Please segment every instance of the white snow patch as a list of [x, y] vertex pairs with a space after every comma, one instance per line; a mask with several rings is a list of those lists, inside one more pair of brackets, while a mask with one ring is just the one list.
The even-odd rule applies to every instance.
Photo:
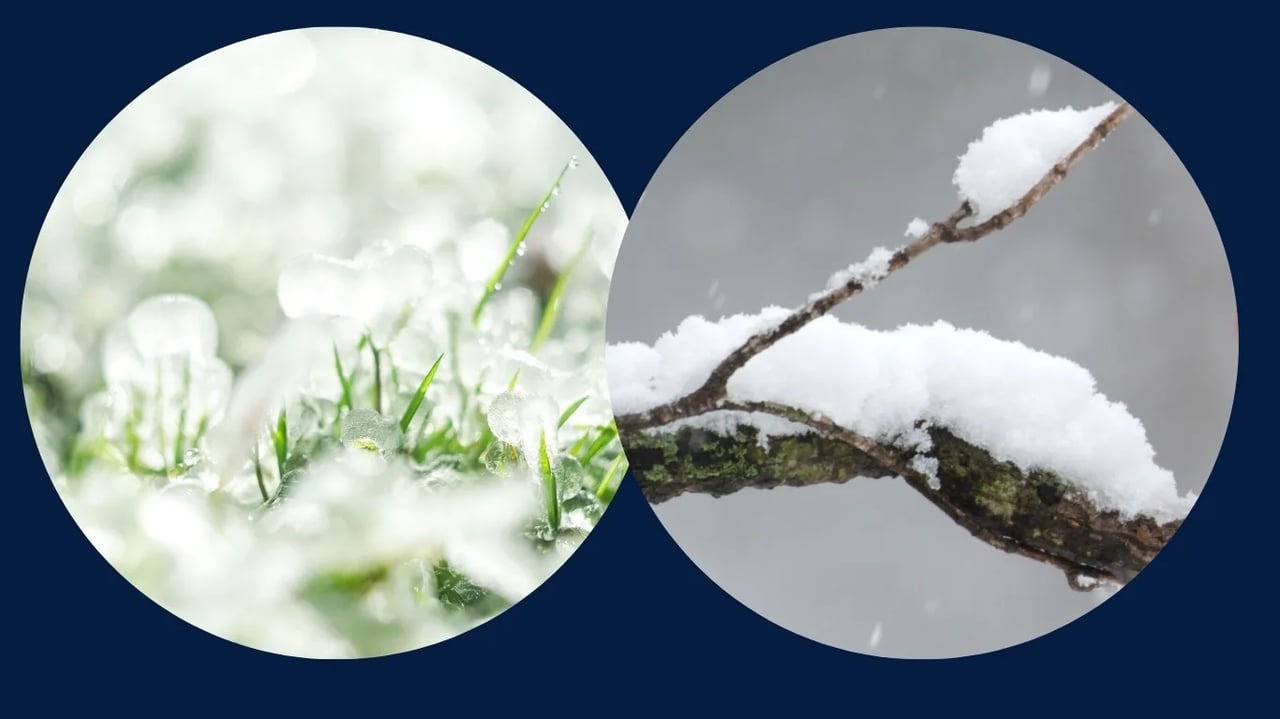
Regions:
[[856, 263], [834, 273], [830, 276], [824, 290], [810, 295], [809, 300], [813, 301], [820, 297], [845, 285], [851, 281], [856, 281], [865, 289], [871, 289], [889, 273], [890, 262], [896, 251], [881, 247], [876, 247], [869, 255], [866, 260]]
[[673, 433], [685, 428], [701, 429], [718, 435], [725, 436], [736, 434], [740, 426], [749, 426], [758, 431], [757, 442], [762, 449], [769, 450], [769, 438], [783, 436], [797, 436], [812, 433], [812, 429], [806, 425], [765, 413], [732, 411], [719, 411], [680, 420], [652, 429], [653, 432]]
[[[1184, 516], [1195, 501], [1195, 494], [1179, 495], [1172, 473], [1156, 465], [1143, 425], [1120, 404], [1099, 393], [1093, 376], [1078, 364], [976, 330], [960, 329], [941, 321], [926, 326], [908, 325], [893, 331], [875, 331], [825, 315], [751, 360], [728, 382], [729, 397], [739, 401], [774, 401], [823, 415], [849, 429], [878, 441], [916, 448], [922, 434], [916, 422], [945, 427], [962, 439], [987, 449], [999, 460], [1013, 462], [1023, 470], [1043, 469], [1054, 472], [1077, 487], [1099, 506], [1129, 516], [1143, 513], [1163, 522]], [[606, 357], [613, 405], [617, 415], [644, 411], [685, 395], [701, 386], [717, 363], [754, 333], [780, 323], [791, 311], [773, 306], [753, 315], [737, 315], [713, 322], [699, 316], [690, 317], [651, 346], [635, 343], [608, 346]]]
[[966, 153], [961, 157], [953, 178], [961, 199], [970, 202], [976, 209], [975, 222], [981, 222], [1009, 207], [1026, 193], [1057, 163], [1079, 145], [1106, 116], [1116, 109], [1116, 103], [1109, 102], [1082, 111], [1069, 107], [1059, 110], [1042, 110], [1027, 112], [998, 120], [984, 130], [981, 138], [971, 143]]
[[904, 234], [909, 237], [917, 239], [924, 235], [929, 228], [929, 223], [921, 218], [917, 217], [912, 220], [908, 225]]
[[941, 489], [941, 483], [937, 475], [939, 463], [936, 458], [923, 455], [918, 455], [912, 458], [910, 465], [913, 470], [927, 478], [927, 483], [930, 489], [937, 490]]

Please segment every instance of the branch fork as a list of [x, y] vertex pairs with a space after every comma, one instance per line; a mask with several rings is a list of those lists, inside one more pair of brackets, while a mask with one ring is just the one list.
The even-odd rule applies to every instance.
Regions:
[[[852, 463], [864, 475], [869, 465], [879, 468], [881, 476], [900, 476], [973, 535], [994, 546], [1046, 562], [1065, 571], [1072, 588], [1087, 590], [1106, 582], [1124, 584], [1156, 554], [1181, 522], [1159, 525], [1144, 516], [1126, 522], [1111, 512], [1102, 512], [1058, 478], [1048, 475], [1032, 477], [949, 434], [945, 428], [927, 428], [936, 444], [968, 463], [1010, 477], [1010, 491], [1017, 495], [1009, 506], [975, 495], [953, 468], [928, 476], [912, 467], [911, 451], [865, 437], [826, 418], [780, 403], [735, 400], [727, 392], [729, 380], [756, 356], [905, 266], [938, 245], [977, 241], [1009, 226], [1036, 205], [1075, 165], [1132, 114], [1131, 105], [1121, 104], [1094, 127], [1087, 137], [1057, 163], [1014, 203], [983, 221], [962, 227], [978, 210], [966, 200], [945, 219], [932, 223], [925, 232], [893, 253], [884, 271], [871, 278], [856, 272], [836, 286], [819, 293], [774, 326], [756, 333], [722, 359], [699, 388], [666, 404], [616, 418], [618, 430], [641, 452], [631, 461], [650, 500], [659, 502], [683, 491], [699, 491], [699, 487], [680, 484], [680, 491], [659, 488], [643, 476], [645, 466], [658, 464], [645, 450], [659, 440], [645, 432], [680, 420], [721, 411], [758, 412], [793, 421], [811, 429], [813, 437], [789, 439], [787, 446], [851, 461], [847, 452], [832, 451], [833, 442], [851, 448], [857, 457]], [[682, 436], [688, 441], [696, 431], [686, 427], [674, 433], [678, 445]], [[785, 478], [760, 478], [762, 487], [786, 482]], [[1034, 496], [1022, 498], [1015, 482], [1022, 482]], [[707, 439], [699, 435], [696, 442], [705, 446]], [[1039, 524], [1021, 528], [1017, 522]]]

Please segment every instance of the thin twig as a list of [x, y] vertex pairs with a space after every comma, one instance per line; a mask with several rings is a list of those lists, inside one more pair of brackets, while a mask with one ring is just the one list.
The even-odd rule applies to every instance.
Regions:
[[1124, 102], [1102, 120], [1079, 145], [1060, 161], [1026, 193], [1014, 204], [981, 223], [959, 230], [954, 238], [947, 240], [954, 242], [974, 241], [1005, 227], [1022, 216], [1067, 175], [1070, 170], [1083, 156], [1096, 147], [1132, 114], [1132, 107]]
[[[865, 279], [856, 273], [842, 284], [817, 295], [772, 328], [758, 332], [718, 363], [702, 386], [681, 398], [645, 411], [617, 417], [617, 425], [621, 431], [643, 430], [727, 407], [727, 385], [731, 377], [754, 357], [867, 288]], [[933, 223], [925, 233], [893, 254], [884, 273], [876, 278], [877, 282], [901, 269], [933, 247], [943, 243], [972, 242], [1004, 228], [1023, 215], [1061, 181], [1081, 157], [1094, 148], [1133, 112], [1127, 103], [1119, 106], [1096, 126], [1085, 140], [1054, 166], [1025, 194], [1005, 210], [976, 225], [960, 228], [959, 223], [973, 216], [974, 208], [966, 201], [944, 221]]]

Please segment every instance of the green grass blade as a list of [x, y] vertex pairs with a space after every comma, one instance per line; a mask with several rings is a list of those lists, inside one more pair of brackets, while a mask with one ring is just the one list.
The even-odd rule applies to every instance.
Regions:
[[549, 337], [560, 310], [561, 299], [567, 287], [569, 277], [578, 263], [585, 254], [590, 245], [591, 236], [589, 233], [558, 277], [549, 295], [538, 327], [530, 347], [530, 353], [536, 353]]
[[352, 383], [351, 378], [347, 376], [344, 370], [336, 343], [333, 346], [333, 354], [335, 370], [341, 385], [342, 393], [338, 406], [339, 413], [344, 407], [349, 410], [353, 409], [352, 388]]
[[456, 442], [456, 431], [452, 419], [447, 419], [443, 427], [424, 437], [413, 450], [412, 455], [417, 462], [423, 462], [431, 451], [447, 447], [451, 444]]
[[444, 357], [442, 352], [423, 379], [400, 421], [401, 431], [407, 433], [410, 424], [419, 409]]
[[182, 381], [182, 404], [179, 410], [177, 429], [174, 445], [174, 467], [182, 467], [184, 463], [184, 448], [185, 438], [184, 434], [187, 415], [187, 407], [190, 402], [191, 392], [191, 363], [189, 357], [184, 359]]
[[282, 407], [279, 414], [275, 430], [272, 435], [272, 439], [276, 456], [279, 479], [283, 481], [287, 456], [288, 434], [286, 410]]
[[477, 327], [484, 308], [498, 288], [536, 221], [545, 211], [552, 199], [556, 194], [567, 172], [576, 165], [576, 158], [570, 160], [561, 171], [538, 205], [532, 210], [515, 236], [505, 256], [487, 283], [483, 294], [472, 312], [472, 325]]
[[382, 413], [382, 386], [381, 355], [380, 351], [373, 343], [371, 336], [365, 335], [366, 343], [372, 356], [374, 377], [373, 375], [373, 409], [380, 414]]
[[164, 383], [161, 365], [156, 363], [155, 370], [155, 425], [157, 438], [164, 470], [168, 471], [167, 444], [165, 429]]
[[602, 430], [595, 440], [581, 457], [580, 461], [585, 466], [601, 451], [609, 445], [617, 436], [617, 432], [614, 427], [608, 426]]
[[607, 471], [596, 491], [597, 498], [603, 499], [612, 492], [613, 479], [619, 472], [625, 460], [625, 454], [620, 452]]
[[195, 447], [201, 443], [207, 433], [209, 422], [209, 417], [207, 414], [201, 416], [197, 424], [196, 432], [192, 440], [192, 446]]
[[558, 427], [563, 427], [571, 417], [590, 396], [584, 396], [571, 403], [561, 414], [558, 421]]
[[560, 524], [560, 515], [557, 494], [556, 479], [553, 473], [546, 443], [546, 434], [542, 431], [539, 442], [539, 468], [543, 483], [545, 500], [547, 509], [548, 521], [552, 529], [558, 531]]
[[254, 469], [258, 487], [264, 503], [270, 501], [270, 496], [266, 488], [256, 441], [253, 454]]
[[468, 458], [471, 463], [479, 462], [490, 445], [496, 438], [486, 420], [479, 438], [468, 450]]
[[138, 471], [140, 466], [139, 459], [141, 448], [141, 438], [138, 428], [141, 421], [141, 394], [135, 391], [133, 398], [132, 409], [126, 418], [124, 430], [126, 449], [126, 465], [132, 471]]
[[393, 393], [397, 391], [400, 386], [399, 370], [392, 354], [390, 346], [385, 346], [379, 351], [385, 358], [388, 369], [388, 373], [390, 380], [390, 386]]

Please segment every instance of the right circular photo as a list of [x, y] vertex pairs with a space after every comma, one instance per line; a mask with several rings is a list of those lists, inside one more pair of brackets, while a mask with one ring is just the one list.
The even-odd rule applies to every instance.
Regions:
[[754, 74], [711, 107], [674, 146], [647, 187], [626, 231], [612, 280], [606, 328], [608, 381], [617, 428], [635, 479], [670, 535], [708, 577], [746, 607], [787, 630], [832, 647], [892, 658], [947, 658], [995, 651], [1040, 637], [1086, 614], [1141, 577], [1181, 526], [1203, 492], [1222, 443], [1235, 391], [1238, 345], [1235, 297], [1225, 251], [1208, 207], [1176, 153], [1135, 106], [1086, 72], [1051, 54], [999, 36], [947, 28], [898, 28], [847, 36], [805, 49]]

